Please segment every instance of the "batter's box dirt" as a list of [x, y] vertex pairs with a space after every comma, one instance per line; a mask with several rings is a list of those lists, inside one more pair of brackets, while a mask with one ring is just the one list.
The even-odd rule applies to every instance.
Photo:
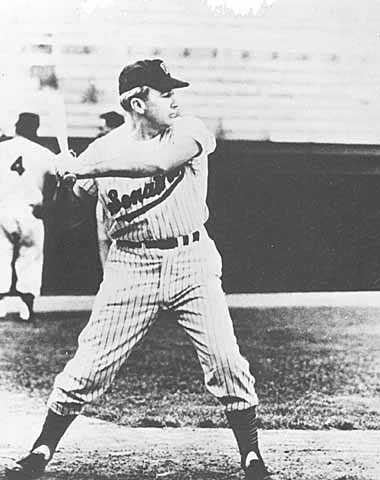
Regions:
[[[81, 416], [68, 432], [44, 476], [45, 480], [228, 480], [243, 480], [239, 467], [239, 459], [232, 433], [229, 429], [169, 428], [129, 428]], [[262, 451], [277, 480], [380, 480], [380, 431], [316, 431], [294, 430], [267, 430], [262, 432]], [[43, 419], [44, 409], [42, 402], [32, 400], [24, 395], [0, 392], [2, 424], [0, 442], [0, 463], [2, 470], [10, 458], [17, 458], [25, 453], [38, 433]]]

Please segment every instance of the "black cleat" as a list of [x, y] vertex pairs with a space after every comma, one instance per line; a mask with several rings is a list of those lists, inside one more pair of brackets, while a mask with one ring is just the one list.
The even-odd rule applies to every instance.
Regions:
[[5, 478], [8, 480], [30, 480], [39, 478], [43, 474], [48, 463], [43, 453], [32, 453], [14, 463], [13, 466], [6, 467], [5, 472]]
[[271, 475], [268, 471], [260, 455], [259, 455], [249, 461], [248, 465], [245, 469], [245, 480], [271, 480]]

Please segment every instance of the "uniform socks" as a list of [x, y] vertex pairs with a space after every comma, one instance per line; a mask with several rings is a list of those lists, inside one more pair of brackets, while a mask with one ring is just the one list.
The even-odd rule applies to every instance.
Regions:
[[227, 419], [237, 441], [242, 461], [242, 467], [246, 468], [246, 457], [249, 452], [255, 452], [259, 460], [262, 460], [259, 450], [258, 443], [258, 431], [256, 413], [256, 407], [251, 407], [247, 409], [239, 411], [227, 411], [226, 413]]
[[[261, 460], [258, 444], [258, 431], [256, 413], [256, 407], [251, 407], [247, 409], [239, 411], [227, 411], [226, 414], [228, 422], [235, 436], [242, 460], [242, 465], [244, 468], [246, 456], [250, 452], [254, 451], [260, 460]], [[63, 416], [55, 413], [49, 409], [40, 434], [32, 447], [32, 451], [43, 445], [47, 445], [52, 456], [60, 440], [68, 428], [78, 415], [67, 415]]]
[[32, 451], [34, 451], [39, 447], [45, 445], [49, 447], [50, 453], [50, 457], [46, 460], [50, 460], [60, 440], [66, 431], [67, 429], [77, 416], [78, 415], [69, 415], [63, 416], [55, 413], [49, 409], [44, 423], [41, 432], [39, 436], [32, 447]]

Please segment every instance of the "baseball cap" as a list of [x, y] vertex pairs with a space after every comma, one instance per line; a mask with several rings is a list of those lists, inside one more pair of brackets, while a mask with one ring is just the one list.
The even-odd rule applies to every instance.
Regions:
[[37, 129], [39, 127], [40, 123], [39, 115], [34, 113], [28, 112], [22, 112], [21, 114], [20, 112], [18, 119], [16, 123], [16, 126], [23, 127], [35, 128]]
[[173, 89], [187, 87], [189, 83], [172, 77], [165, 63], [160, 59], [144, 59], [128, 65], [122, 70], [119, 76], [119, 94], [130, 92], [133, 96], [136, 88], [146, 86], [153, 88], [161, 92], [165, 92]]
[[103, 119], [105, 121], [106, 125], [110, 127], [111, 128], [115, 128], [121, 125], [125, 122], [125, 120], [124, 116], [120, 114], [115, 111], [109, 111], [99, 115], [99, 118]]

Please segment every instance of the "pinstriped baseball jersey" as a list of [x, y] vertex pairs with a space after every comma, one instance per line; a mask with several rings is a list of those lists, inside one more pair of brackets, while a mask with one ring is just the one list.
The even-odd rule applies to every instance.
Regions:
[[208, 218], [208, 209], [206, 204], [208, 167], [207, 155], [215, 150], [215, 138], [200, 120], [192, 117], [177, 118], [173, 126], [161, 134], [148, 141], [137, 141], [133, 139], [128, 125], [124, 125], [92, 143], [83, 155], [85, 159], [88, 155], [93, 162], [106, 155], [130, 155], [141, 146], [152, 150], [153, 156], [158, 143], [170, 143], [176, 135], [188, 134], [199, 144], [199, 154], [184, 166], [168, 174], [145, 178], [101, 178], [79, 182], [79, 186], [90, 194], [98, 196], [108, 217], [108, 233], [111, 238], [138, 241], [176, 237], [200, 230]]
[[[173, 89], [187, 87], [190, 83], [173, 78], [161, 59], [147, 59], [125, 66], [119, 77], [120, 102], [131, 120], [131, 128], [122, 126], [91, 144], [76, 166], [68, 162], [63, 165], [81, 178], [88, 176], [99, 177], [96, 181], [77, 182], [73, 189], [82, 189], [100, 200], [107, 215], [105, 225], [113, 241], [104, 264], [104, 275], [88, 322], [78, 339], [78, 350], [56, 379], [48, 403], [49, 411], [40, 435], [32, 448], [32, 453], [46, 453], [50, 459], [59, 440], [75, 416], [81, 412], [85, 404], [95, 400], [109, 388], [123, 363], [128, 359], [134, 347], [144, 336], [163, 311], [174, 312], [179, 325], [186, 331], [197, 353], [207, 389], [225, 406], [228, 421], [234, 432], [242, 458], [241, 464], [247, 466], [248, 452], [254, 460], [259, 458], [254, 408], [258, 403], [254, 378], [251, 374], [247, 360], [241, 355], [221, 282], [222, 268], [221, 256], [204, 225], [208, 217], [207, 198], [207, 157], [216, 147], [215, 139], [200, 120], [190, 117], [180, 117]], [[19, 460], [15, 470], [9, 468], [10, 478], [29, 476]], [[151, 172], [166, 172], [148, 177]], [[260, 480], [265, 469], [260, 467]], [[250, 460], [253, 467], [259, 467]]]
[[[200, 120], [190, 117], [176, 118], [164, 132], [150, 140], [136, 140], [126, 124], [92, 143], [79, 159], [86, 168], [104, 173], [122, 170], [122, 159], [126, 157], [126, 170], [131, 174], [140, 175], [149, 170], [149, 155], [162, 155], [162, 164], [165, 165], [165, 151], [174, 156], [172, 147], [192, 139], [198, 144], [198, 151], [194, 157], [168, 173], [145, 178], [103, 177], [94, 180], [77, 182], [76, 186], [99, 198], [108, 216], [106, 224], [113, 241], [105, 263], [103, 281], [99, 289], [89, 321], [79, 338], [77, 352], [56, 379], [48, 405], [56, 414], [67, 415], [80, 413], [85, 403], [93, 401], [111, 385], [120, 366], [126, 361], [137, 342], [141, 340], [163, 309], [175, 312], [179, 323], [189, 335], [197, 351], [207, 387], [222, 403], [227, 411], [244, 410], [258, 404], [254, 380], [250, 372], [248, 362], [241, 356], [233, 330], [232, 322], [221, 283], [222, 262], [217, 248], [208, 235], [204, 224], [208, 217], [207, 198], [207, 157], [215, 148], [215, 139]], [[176, 104], [172, 98], [153, 95], [153, 99], [166, 113], [169, 102]], [[151, 163], [155, 166], [160, 164], [160, 158], [155, 158]], [[102, 162], [112, 166], [107, 169], [102, 168]]]

